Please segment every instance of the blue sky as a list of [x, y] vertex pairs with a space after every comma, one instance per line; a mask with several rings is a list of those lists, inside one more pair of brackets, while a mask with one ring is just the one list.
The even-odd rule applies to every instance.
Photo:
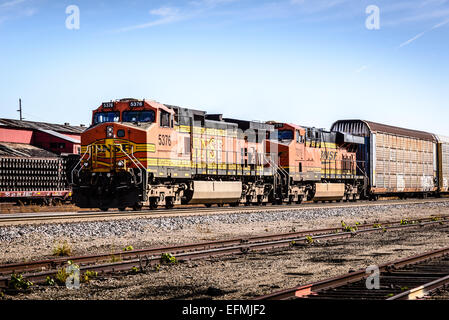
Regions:
[[[280, 1], [250, 0], [128, 1], [0, 0], [0, 117], [17, 118], [18, 99], [22, 98], [25, 118], [30, 120], [77, 124], [90, 124], [91, 111], [105, 101], [126, 97], [154, 99], [160, 102], [194, 108], [231, 117], [254, 120], [274, 120], [327, 128], [337, 119], [358, 118], [449, 135], [449, 0], [368, 0], [284, 0]], [[75, 4], [80, 8], [80, 30], [66, 29], [66, 7]], [[380, 8], [380, 30], [368, 30], [365, 25], [368, 15], [365, 10], [370, 4]]]

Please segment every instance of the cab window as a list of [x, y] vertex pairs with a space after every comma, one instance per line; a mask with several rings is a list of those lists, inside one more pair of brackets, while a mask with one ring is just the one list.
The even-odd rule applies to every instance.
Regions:
[[123, 122], [150, 122], [150, 123], [154, 122], [155, 118], [155, 112], [152, 110], [149, 110], [145, 111], [127, 111], [123, 112]]
[[296, 130], [296, 142], [301, 143], [305, 142], [304, 141], [304, 137], [301, 135], [299, 130]]
[[160, 110], [160, 126], [163, 127], [170, 127], [170, 113], [167, 112], [163, 110]]
[[94, 115], [94, 124], [109, 122], [118, 122], [120, 119], [120, 113], [118, 112], [99, 112]]
[[291, 130], [279, 130], [278, 133], [278, 139], [281, 140], [292, 140], [293, 138], [293, 131]]

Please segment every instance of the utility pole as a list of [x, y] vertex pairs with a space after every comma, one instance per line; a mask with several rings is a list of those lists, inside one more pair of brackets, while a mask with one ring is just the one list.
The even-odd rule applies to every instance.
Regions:
[[19, 110], [17, 110], [20, 114], [20, 121], [23, 121], [24, 119], [22, 116], [22, 106], [21, 99], [19, 99]]

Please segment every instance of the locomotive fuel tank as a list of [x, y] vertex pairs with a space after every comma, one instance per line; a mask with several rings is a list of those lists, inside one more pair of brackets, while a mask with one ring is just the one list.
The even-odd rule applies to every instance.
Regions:
[[192, 190], [193, 188], [193, 194], [189, 204], [214, 203], [237, 203], [240, 199], [242, 195], [242, 181], [193, 181]]

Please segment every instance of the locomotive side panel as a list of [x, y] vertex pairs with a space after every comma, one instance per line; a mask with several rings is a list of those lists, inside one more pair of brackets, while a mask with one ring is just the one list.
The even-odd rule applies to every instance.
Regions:
[[216, 176], [221, 175], [230, 175], [228, 176], [238, 175], [240, 171], [238, 171], [235, 165], [238, 160], [238, 155], [236, 149], [236, 134], [231, 130], [227, 130], [223, 128], [206, 128], [198, 126], [193, 127], [192, 140], [192, 164], [195, 174], [200, 175], [212, 175]]

